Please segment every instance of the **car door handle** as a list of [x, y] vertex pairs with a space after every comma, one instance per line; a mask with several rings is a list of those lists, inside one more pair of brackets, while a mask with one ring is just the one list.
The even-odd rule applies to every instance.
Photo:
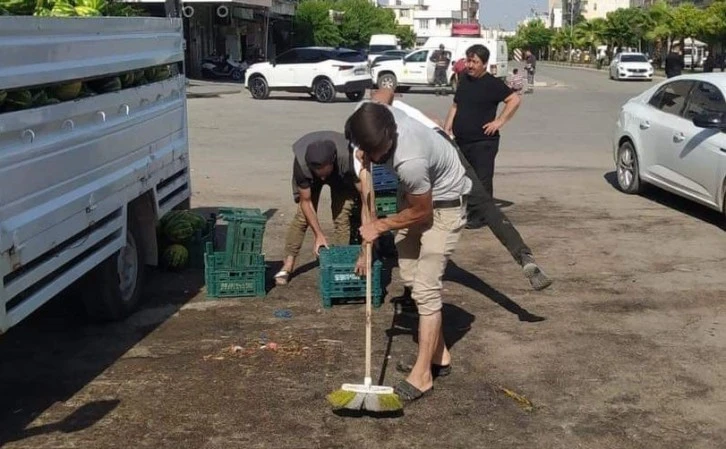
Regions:
[[649, 129], [651, 125], [650, 126], [650, 122], [646, 122], [641, 122], [640, 125], [640, 129], [646, 130], [644, 129]]
[[681, 133], [677, 133], [679, 134], [675, 134], [673, 137], [674, 142], [682, 142], [685, 140], [685, 136]]

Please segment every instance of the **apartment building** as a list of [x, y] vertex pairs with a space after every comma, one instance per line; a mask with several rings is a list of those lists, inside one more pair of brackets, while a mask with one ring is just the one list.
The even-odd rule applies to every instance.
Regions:
[[411, 27], [416, 35], [418, 44], [422, 44], [430, 37], [451, 36], [453, 23], [478, 23], [479, 0], [389, 0], [388, 4], [381, 4], [379, 6], [393, 10], [398, 24]]
[[630, 8], [632, 0], [584, 0], [580, 2], [581, 4], [581, 13], [586, 20], [591, 20], [597, 18], [605, 18], [608, 13], [623, 8]]

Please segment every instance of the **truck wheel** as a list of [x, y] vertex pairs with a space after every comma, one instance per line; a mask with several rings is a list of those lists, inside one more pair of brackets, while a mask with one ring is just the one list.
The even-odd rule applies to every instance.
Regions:
[[249, 90], [251, 94], [254, 99], [265, 99], [269, 97], [269, 87], [266, 81], [262, 76], [258, 75], [254, 75], [248, 82]]
[[142, 287], [145, 277], [146, 262], [141, 247], [143, 243], [139, 227], [134, 220], [130, 219], [127, 227], [126, 246], [104, 261], [88, 274], [84, 286], [84, 302], [88, 314], [92, 319], [100, 321], [115, 321], [120, 320], [128, 316], [136, 310], [140, 304]]
[[335, 98], [336, 92], [335, 87], [329, 79], [325, 78], [321, 78], [314, 83], [313, 90], [314, 94], [317, 101], [323, 103], [327, 103], [332, 102]]
[[390, 89], [395, 91], [397, 86], [397, 80], [395, 75], [387, 73], [379, 77], [377, 85], [381, 88], [385, 88]]
[[359, 91], [355, 92], [348, 92], [345, 94], [347, 98], [351, 101], [355, 101], [353, 102], [360, 101], [363, 97], [366, 91]]

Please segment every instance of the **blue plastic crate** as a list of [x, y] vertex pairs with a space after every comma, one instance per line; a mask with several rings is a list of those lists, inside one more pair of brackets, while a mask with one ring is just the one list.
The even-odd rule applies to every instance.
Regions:
[[[328, 249], [321, 249], [320, 256], [319, 286], [324, 308], [331, 308], [334, 299], [346, 299], [365, 298], [366, 292], [366, 278], [357, 276], [354, 271], [356, 262], [361, 249], [360, 245], [350, 245], [346, 246], [332, 246]], [[379, 261], [374, 261], [372, 265], [372, 302], [374, 307], [380, 307], [382, 300], [381, 273], [383, 264]]]
[[373, 185], [374, 191], [378, 193], [387, 192], [393, 192], [397, 190], [398, 186], [398, 178], [396, 174], [386, 167], [379, 165], [374, 165], [372, 170], [373, 172]]

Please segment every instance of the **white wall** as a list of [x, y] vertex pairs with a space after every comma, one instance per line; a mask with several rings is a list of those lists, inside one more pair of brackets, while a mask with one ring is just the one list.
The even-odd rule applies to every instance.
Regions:
[[607, 13], [614, 11], [620, 8], [626, 8], [630, 7], [630, 0], [588, 0], [587, 4], [583, 6], [584, 10], [583, 15], [587, 20], [591, 20], [595, 18], [605, 18]]

